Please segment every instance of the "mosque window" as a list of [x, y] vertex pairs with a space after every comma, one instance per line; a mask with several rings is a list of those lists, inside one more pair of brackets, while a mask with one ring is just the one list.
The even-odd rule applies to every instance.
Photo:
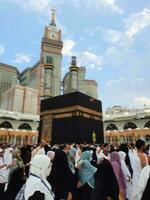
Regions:
[[53, 63], [53, 57], [49, 56], [46, 56], [46, 63], [51, 64]]
[[13, 127], [11, 123], [7, 121], [4, 122], [0, 124], [0, 128], [13, 129]]
[[21, 124], [18, 128], [18, 129], [23, 130], [32, 130], [31, 126], [27, 123], [25, 123]]
[[150, 121], [146, 122], [146, 123], [144, 127], [145, 128], [150, 128]]
[[106, 127], [106, 131], [111, 130], [109, 131], [118, 130], [117, 126], [114, 124], [110, 124]]
[[137, 127], [134, 123], [130, 122], [129, 122], [125, 124], [123, 128], [124, 130], [129, 129], [136, 129]]

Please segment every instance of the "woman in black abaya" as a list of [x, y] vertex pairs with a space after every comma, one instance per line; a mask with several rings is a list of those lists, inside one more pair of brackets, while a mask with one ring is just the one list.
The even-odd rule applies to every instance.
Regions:
[[66, 200], [70, 191], [72, 190], [72, 185], [73, 181], [72, 180], [73, 176], [72, 172], [71, 172], [69, 167], [68, 160], [67, 156], [65, 152], [61, 150], [57, 150], [55, 153], [55, 157], [54, 158], [51, 172], [49, 178], [48, 176], [48, 181], [49, 181], [52, 187], [53, 191], [55, 195], [55, 200], [59, 200], [61, 199]]
[[119, 186], [117, 180], [110, 162], [109, 161], [105, 156], [106, 155], [100, 155], [102, 156], [98, 158], [97, 167], [97, 171], [95, 174], [95, 180], [94, 191], [94, 195], [93, 200], [106, 200], [110, 199], [115, 200], [119, 200]]

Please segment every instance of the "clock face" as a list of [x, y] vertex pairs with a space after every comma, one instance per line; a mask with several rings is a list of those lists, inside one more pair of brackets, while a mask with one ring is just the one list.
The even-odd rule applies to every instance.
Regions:
[[51, 40], [52, 39], [56, 39], [56, 33], [55, 32], [51, 32], [50, 35]]

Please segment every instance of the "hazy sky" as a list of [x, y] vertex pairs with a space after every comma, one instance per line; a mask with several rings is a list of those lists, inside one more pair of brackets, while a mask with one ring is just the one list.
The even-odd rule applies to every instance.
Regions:
[[73, 55], [78, 57], [78, 66], [87, 66], [87, 71], [86, 78], [97, 80], [99, 87], [99, 97], [103, 102], [104, 109], [108, 106], [118, 105], [134, 107], [141, 107], [145, 104], [150, 106], [150, 0], [0, 0], [0, 62], [17, 66], [21, 72], [26, 67], [30, 67], [39, 60], [41, 39], [44, 33], [44, 27], [50, 23], [50, 11], [52, 7], [57, 10], [57, 26], [62, 29], [62, 37], [64, 42], [62, 70], [62, 76], [68, 70], [70, 63], [70, 57]]

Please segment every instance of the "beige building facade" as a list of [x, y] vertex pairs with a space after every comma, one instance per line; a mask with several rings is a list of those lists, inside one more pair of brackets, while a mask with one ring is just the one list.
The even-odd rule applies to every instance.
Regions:
[[18, 83], [19, 76], [19, 72], [16, 67], [11, 66], [6, 64], [0, 63], [0, 105], [2, 100], [3, 99], [1, 99], [4, 93], [9, 89], [14, 86]]
[[126, 107], [116, 106], [107, 109], [104, 115], [104, 133], [106, 142], [115, 143], [130, 142], [134, 142], [139, 138], [143, 139], [148, 143], [150, 143], [150, 108], [146, 107], [142, 109], [130, 109]]
[[30, 114], [17, 112], [8, 111], [4, 110], [0, 110], [0, 142], [7, 142], [11, 144], [14, 144], [23, 145], [24, 143], [33, 144], [37, 143], [38, 138], [39, 120], [39, 115], [34, 114]]
[[24, 113], [28, 113], [37, 114], [38, 112], [38, 94], [39, 96], [38, 90], [32, 88], [26, 87], [19, 85], [15, 85], [15, 86], [11, 88], [8, 90], [3, 94], [2, 99], [1, 109], [10, 111], [14, 111]]

